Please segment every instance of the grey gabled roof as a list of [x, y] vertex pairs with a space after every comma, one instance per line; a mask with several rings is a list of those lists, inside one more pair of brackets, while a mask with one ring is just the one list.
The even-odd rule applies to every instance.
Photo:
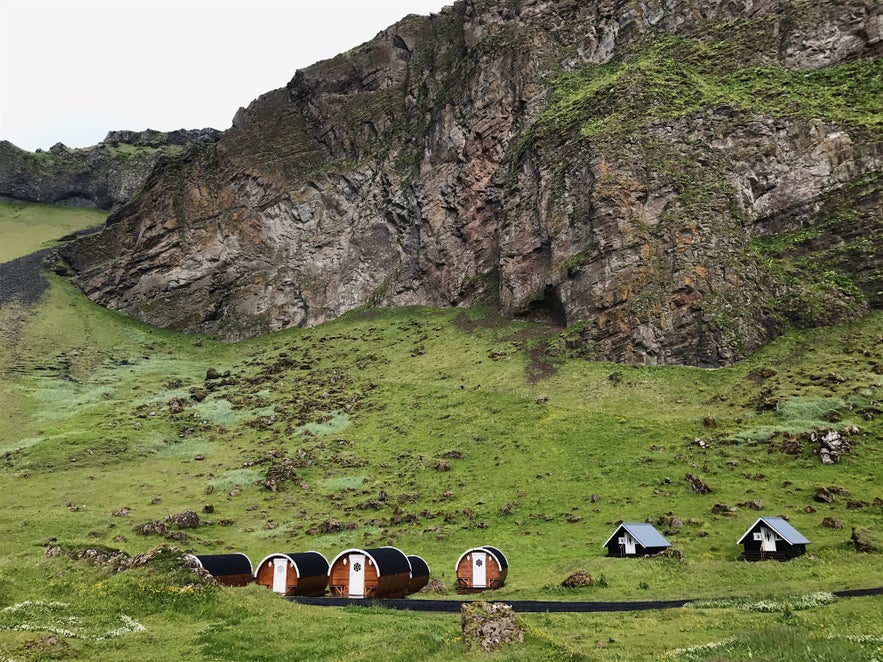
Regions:
[[792, 526], [784, 518], [778, 517], [759, 517], [748, 529], [738, 541], [737, 544], [742, 544], [744, 540], [755, 528], [761, 521], [776, 533], [783, 539], [790, 544], [810, 544], [810, 541], [806, 538]]
[[665, 547], [670, 547], [671, 545], [651, 524], [645, 523], [624, 522], [615, 529], [613, 533], [602, 546], [606, 546], [617, 534], [621, 529], [625, 529], [640, 545], [646, 548]]

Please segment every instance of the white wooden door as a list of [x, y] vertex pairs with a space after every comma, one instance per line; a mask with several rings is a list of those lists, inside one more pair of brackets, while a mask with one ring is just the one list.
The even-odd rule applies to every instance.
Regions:
[[629, 533], [625, 533], [624, 537], [625, 547], [625, 553], [628, 555], [634, 555], [636, 552], [636, 541]]
[[767, 552], [776, 552], [775, 535], [773, 531], [765, 527], [761, 527], [762, 541], [762, 551]]
[[349, 578], [349, 595], [363, 597], [365, 590], [365, 565], [366, 559], [365, 555], [357, 554], [353, 554], [349, 556], [350, 569]]
[[273, 583], [273, 591], [275, 592], [285, 594], [287, 587], [287, 580], [288, 560], [283, 558], [275, 558], [273, 561], [274, 566]]
[[487, 564], [487, 554], [483, 552], [473, 552], [473, 587], [486, 587], [487, 583], [486, 562]]

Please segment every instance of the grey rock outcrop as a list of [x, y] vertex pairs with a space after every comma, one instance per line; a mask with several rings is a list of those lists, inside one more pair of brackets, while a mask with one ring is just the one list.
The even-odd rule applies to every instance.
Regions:
[[220, 138], [221, 132], [214, 129], [182, 130], [165, 133], [152, 130], [140, 131], [111, 131], [100, 144], [86, 148], [69, 148], [59, 142], [47, 151], [27, 152], [6, 141], [0, 141], [0, 201], [28, 202], [104, 209], [108, 210], [121, 204], [131, 196], [145, 179], [161, 157], [177, 153], [192, 144], [212, 144]]
[[216, 144], [197, 145], [157, 166], [134, 197], [112, 214], [103, 233], [74, 242], [60, 252], [81, 288], [95, 301], [159, 326], [235, 340], [287, 327], [319, 324], [360, 306], [497, 306], [511, 316], [567, 327], [558, 351], [593, 358], [630, 362], [714, 366], [736, 361], [790, 326], [837, 322], [880, 306], [883, 130], [868, 119], [873, 93], [862, 82], [879, 75], [883, 25], [881, 5], [862, 1], [682, 0], [462, 0], [436, 16], [409, 16], [357, 49], [297, 72], [286, 87], [267, 93], [237, 113], [232, 126]]

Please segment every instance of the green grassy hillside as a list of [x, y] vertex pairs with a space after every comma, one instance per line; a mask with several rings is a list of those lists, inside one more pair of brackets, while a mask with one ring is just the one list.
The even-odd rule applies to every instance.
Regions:
[[102, 210], [15, 203], [0, 203], [0, 224], [3, 240], [0, 244], [0, 264], [52, 245], [60, 238], [78, 231], [102, 225], [108, 213]]
[[[491, 544], [505, 551], [511, 563], [507, 585], [486, 599], [598, 601], [704, 598], [694, 606], [668, 611], [580, 614], [521, 614], [528, 638], [495, 659], [704, 660], [838, 660], [883, 658], [883, 599], [876, 597], [833, 600], [826, 592], [880, 585], [880, 553], [859, 553], [849, 538], [853, 527], [865, 528], [873, 541], [883, 528], [880, 476], [883, 316], [877, 314], [851, 325], [786, 335], [740, 365], [718, 370], [623, 366], [566, 358], [566, 339], [539, 325], [502, 320], [489, 310], [363, 310], [318, 328], [286, 331], [234, 345], [152, 329], [92, 304], [67, 283], [54, 277], [46, 297], [35, 307], [0, 306], [0, 494], [0, 659], [229, 660], [444, 660], [485, 656], [463, 649], [457, 615], [292, 606], [263, 588], [221, 589], [201, 585], [166, 558], [125, 572], [44, 553], [50, 541], [67, 549], [120, 549], [132, 556], [165, 542], [198, 553], [245, 552], [255, 563], [269, 553], [318, 550], [330, 558], [346, 548], [394, 545], [428, 560], [433, 576], [451, 587], [455, 560], [469, 546]], [[812, 541], [807, 556], [785, 563], [744, 563], [735, 540], [762, 514], [785, 516]], [[601, 546], [619, 521], [652, 518], [685, 559], [607, 559]], [[822, 428], [845, 430], [851, 447], [836, 465], [823, 465], [805, 433]], [[199, 512], [200, 526], [163, 535], [137, 533], [137, 526], [188, 510]], [[604, 580], [589, 589], [562, 589], [559, 582], [578, 569]], [[711, 488], [710, 494], [696, 494], [685, 475], [694, 474]], [[837, 489], [832, 504], [813, 500], [821, 486]], [[823, 526], [824, 519], [839, 520], [843, 528]]]

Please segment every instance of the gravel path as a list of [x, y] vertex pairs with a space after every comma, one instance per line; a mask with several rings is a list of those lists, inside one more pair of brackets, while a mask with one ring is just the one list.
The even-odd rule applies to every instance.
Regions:
[[43, 260], [54, 248], [47, 248], [31, 254], [0, 264], [0, 305], [16, 300], [26, 304], [32, 304], [37, 302], [48, 287], [48, 282], [42, 273], [44, 269]]
[[[678, 608], [699, 598], [675, 600], [620, 602], [575, 602], [553, 601], [502, 601], [511, 606], [517, 612], [607, 612], [636, 611]], [[312, 598], [288, 597], [288, 601], [305, 605], [343, 607], [347, 606], [380, 607], [389, 609], [454, 613], [460, 613], [462, 603], [468, 601], [452, 600], [409, 600], [405, 599], [387, 600], [374, 600], [324, 597]], [[870, 596], [883, 594], [883, 587], [848, 590], [832, 593], [839, 598]]]

